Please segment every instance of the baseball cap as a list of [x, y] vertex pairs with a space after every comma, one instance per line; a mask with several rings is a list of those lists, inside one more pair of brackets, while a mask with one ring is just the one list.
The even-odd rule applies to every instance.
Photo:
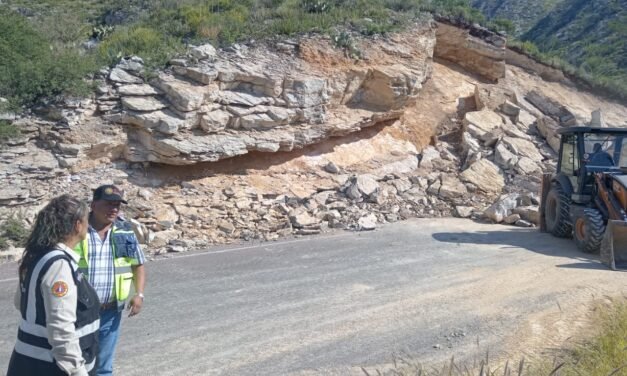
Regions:
[[99, 200], [114, 201], [118, 201], [127, 204], [127, 202], [123, 198], [123, 193], [120, 189], [113, 185], [102, 185], [95, 190], [93, 194], [93, 201]]

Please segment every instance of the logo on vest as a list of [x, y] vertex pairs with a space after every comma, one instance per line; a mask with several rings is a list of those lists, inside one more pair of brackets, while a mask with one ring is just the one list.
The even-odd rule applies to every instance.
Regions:
[[63, 281], [58, 281], [53, 284], [53, 285], [51, 290], [53, 295], [57, 297], [61, 297], [65, 296], [68, 292], [68, 284]]

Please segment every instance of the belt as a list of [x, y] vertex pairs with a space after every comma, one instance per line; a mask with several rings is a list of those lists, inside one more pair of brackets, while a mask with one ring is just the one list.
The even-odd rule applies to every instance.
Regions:
[[117, 310], [117, 302], [113, 301], [115, 302], [104, 303], [106, 304], [101, 304], [100, 309], [100, 311], [103, 311], [112, 309], [116, 308]]

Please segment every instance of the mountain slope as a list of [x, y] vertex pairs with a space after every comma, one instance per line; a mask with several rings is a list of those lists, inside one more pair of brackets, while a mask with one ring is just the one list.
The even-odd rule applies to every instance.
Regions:
[[576, 66], [582, 75], [588, 75], [596, 78], [603, 83], [619, 89], [627, 87], [627, 0], [569, 0], [560, 4], [526, 33], [522, 35], [522, 39], [534, 42], [542, 51], [561, 58]]
[[512, 0], [472, 0], [472, 6], [482, 11], [489, 19], [502, 18], [511, 20], [514, 24], [516, 28], [516, 34], [519, 35], [527, 31], [531, 28], [543, 17], [551, 11], [560, 0], [530, 0], [526, 1]]
[[472, 4], [482, 11], [488, 18], [505, 18], [511, 20], [518, 27], [517, 34], [521, 40], [533, 42], [539, 49], [539, 57], [545, 61], [558, 66], [589, 80], [597, 86], [608, 90], [627, 100], [627, 0], [530, 0], [526, 1], [504, 0], [473, 0]]

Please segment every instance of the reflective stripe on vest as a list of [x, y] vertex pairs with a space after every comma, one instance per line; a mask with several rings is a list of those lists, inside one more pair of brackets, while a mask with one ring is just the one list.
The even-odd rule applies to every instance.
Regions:
[[[46, 325], [46, 315], [43, 309], [44, 305], [39, 283], [44, 275], [52, 264], [61, 259], [69, 263], [75, 274], [77, 269], [65, 252], [58, 250], [52, 250], [40, 258], [31, 272], [27, 273], [27, 280], [23, 281], [27, 289], [22, 289], [21, 306], [22, 320], [19, 325], [17, 342], [14, 349], [18, 353], [31, 358], [47, 362], [53, 363], [52, 347], [48, 340], [48, 331]], [[82, 346], [84, 340], [88, 344], [95, 344], [100, 326], [97, 307], [88, 318], [89, 322], [82, 322], [78, 319], [79, 309], [77, 305], [77, 318], [75, 334]], [[93, 364], [95, 357], [89, 356], [88, 361]], [[83, 291], [76, 285], [79, 294]], [[85, 357], [85, 348], [81, 348]], [[77, 275], [73, 274], [76, 283]]]
[[[118, 307], [123, 307], [124, 303], [129, 297], [133, 279], [132, 265], [136, 265], [136, 257], [115, 257], [118, 253], [116, 242], [122, 237], [127, 236], [135, 237], [135, 233], [131, 230], [119, 229], [114, 223], [111, 229], [111, 234], [109, 238], [110, 244], [114, 259], [114, 291], [116, 299], [118, 303]], [[89, 263], [89, 242], [86, 237], [74, 250], [80, 255], [79, 265], [79, 269], [83, 274], [88, 275]]]

